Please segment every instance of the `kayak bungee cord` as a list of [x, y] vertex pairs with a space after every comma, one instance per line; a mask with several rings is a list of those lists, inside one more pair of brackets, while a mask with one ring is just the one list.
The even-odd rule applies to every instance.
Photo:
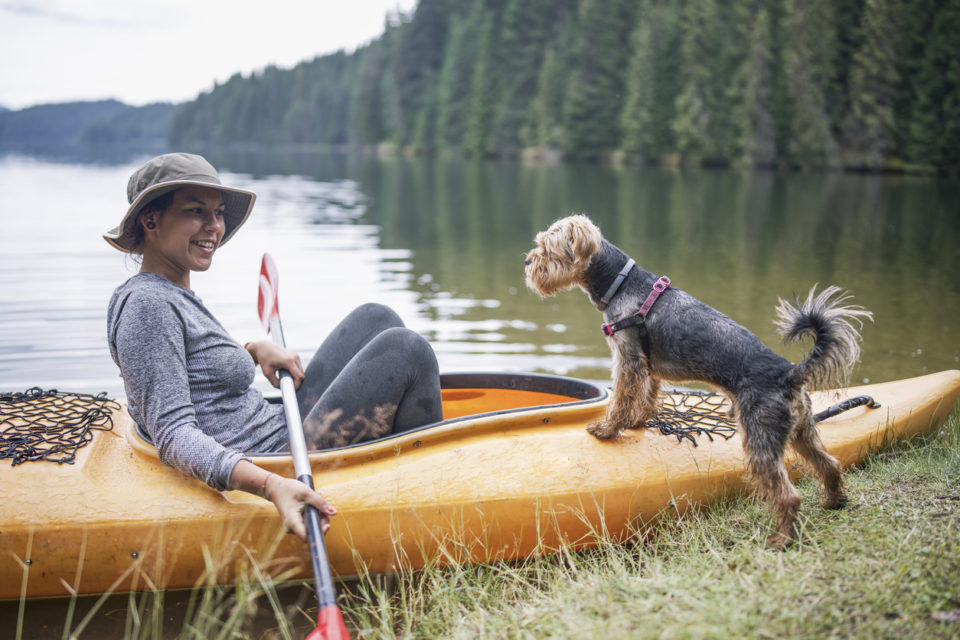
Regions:
[[736, 433], [736, 420], [724, 408], [725, 396], [719, 393], [688, 390], [681, 391], [675, 390], [664, 394], [657, 415], [643, 426], [647, 428], [657, 428], [661, 434], [675, 436], [678, 441], [688, 440], [693, 446], [697, 446], [696, 436], [706, 435], [712, 443], [714, 435], [728, 440]]
[[[676, 436], [679, 442], [685, 439], [697, 447], [696, 436], [707, 436], [712, 443], [714, 435], [729, 439], [736, 433], [736, 419], [724, 408], [725, 396], [719, 393], [693, 390], [674, 390], [664, 394], [660, 409], [655, 417], [643, 426], [657, 429], [664, 435]], [[817, 423], [859, 406], [866, 406], [872, 410], [881, 406], [869, 396], [857, 396], [838, 403], [814, 415], [814, 422]]]
[[61, 464], [74, 464], [77, 450], [90, 442], [93, 437], [93, 430], [113, 430], [112, 412], [120, 409], [120, 404], [108, 398], [105, 391], [97, 395], [60, 392], [55, 389], [47, 390], [33, 387], [23, 392], [0, 392], [0, 459], [10, 458], [14, 466], [30, 461], [44, 460]]
[[[113, 430], [112, 412], [120, 408], [119, 403], [106, 397], [105, 392], [96, 395], [62, 392], [33, 387], [23, 392], [0, 392], [0, 459], [11, 459], [13, 467], [25, 462], [42, 460], [73, 465], [77, 451], [93, 439], [92, 430]], [[697, 447], [696, 437], [705, 436], [712, 442], [715, 435], [729, 440], [736, 432], [736, 421], [724, 408], [725, 397], [718, 393], [690, 390], [666, 392], [659, 413], [645, 427], [658, 429], [662, 435], [676, 436], [678, 441], [687, 440]], [[853, 408], [865, 405], [872, 409], [881, 406], [868, 396], [858, 396], [835, 404], [813, 416], [816, 423]]]

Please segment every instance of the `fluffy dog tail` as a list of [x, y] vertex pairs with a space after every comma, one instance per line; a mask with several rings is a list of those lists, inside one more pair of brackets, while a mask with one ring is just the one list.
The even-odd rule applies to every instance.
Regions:
[[796, 385], [808, 385], [813, 388], [845, 387], [860, 356], [860, 333], [864, 320], [873, 320], [872, 313], [860, 306], [843, 304], [852, 297], [835, 286], [828, 287], [818, 294], [814, 285], [805, 301], [794, 306], [780, 298], [778, 306], [776, 325], [782, 338], [788, 343], [797, 341], [809, 335], [815, 338], [814, 346], [803, 361], [795, 365], [791, 374], [792, 382]]

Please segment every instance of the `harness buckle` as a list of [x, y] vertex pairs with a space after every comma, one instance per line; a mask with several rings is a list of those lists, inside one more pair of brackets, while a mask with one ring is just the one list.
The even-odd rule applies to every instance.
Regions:
[[609, 324], [603, 324], [601, 327], [603, 334], [608, 337], [612, 337], [615, 333], [615, 329]]

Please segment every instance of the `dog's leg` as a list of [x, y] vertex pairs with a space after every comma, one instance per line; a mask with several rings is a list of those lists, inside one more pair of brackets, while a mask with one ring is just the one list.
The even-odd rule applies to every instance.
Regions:
[[656, 415], [661, 381], [650, 374], [645, 361], [641, 358], [627, 358], [614, 349], [614, 381], [610, 402], [606, 411], [605, 420], [592, 423], [587, 427], [587, 431], [599, 439], [609, 439], [614, 438], [625, 429], [642, 427]]
[[847, 497], [843, 487], [841, 467], [836, 459], [828, 453], [821, 440], [813, 419], [808, 395], [801, 390], [794, 408], [799, 418], [792, 434], [792, 445], [797, 453], [810, 465], [824, 487], [823, 507], [829, 509], [841, 509], [847, 505]]
[[660, 398], [661, 384], [660, 380], [651, 374], [644, 366], [643, 373], [636, 389], [637, 398], [631, 408], [635, 411], [635, 417], [629, 420], [632, 424], [628, 424], [626, 428], [635, 429], [645, 427], [647, 423], [655, 417], [660, 404]]
[[766, 545], [774, 549], [782, 549], [792, 543], [796, 536], [795, 523], [801, 502], [801, 495], [791, 482], [783, 460], [783, 456], [789, 433], [786, 427], [789, 423], [789, 410], [780, 403], [770, 404], [766, 406], [740, 401], [740, 419], [744, 432], [744, 445], [746, 449], [748, 470], [757, 485], [760, 495], [773, 509], [776, 520], [776, 531], [767, 538]]

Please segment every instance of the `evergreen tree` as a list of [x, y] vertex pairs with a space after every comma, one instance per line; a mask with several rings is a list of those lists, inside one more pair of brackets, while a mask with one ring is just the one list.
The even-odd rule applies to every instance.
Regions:
[[[832, 125], [838, 133], [842, 128], [843, 121], [850, 109], [850, 76], [854, 58], [863, 41], [863, 35], [861, 27], [862, 15], [864, 10], [865, 0], [832, 0], [836, 41], [835, 56], [833, 65], [835, 76], [828, 89], [827, 102], [829, 106]], [[804, 3], [800, 3], [798, 7], [801, 11]]]
[[747, 95], [749, 72], [747, 49], [749, 40], [744, 32], [750, 25], [748, 4], [729, 1], [704, 0], [687, 3], [684, 15], [684, 87], [677, 99], [676, 116], [673, 123], [679, 152], [690, 161], [721, 164], [739, 160], [743, 155], [750, 128]]
[[350, 96], [350, 142], [361, 145], [375, 145], [389, 137], [384, 116], [385, 104], [385, 93], [382, 79], [387, 69], [386, 59], [387, 43], [382, 39], [354, 53], [358, 58], [357, 82]]
[[921, 2], [911, 5], [909, 12], [915, 15], [914, 23], [921, 27], [907, 34], [912, 37], [912, 66], [908, 67], [904, 85], [909, 101], [909, 108], [900, 108], [898, 127], [905, 142], [902, 146], [908, 159], [916, 163], [929, 165], [942, 169], [960, 169], [960, 35], [960, 5], [954, 2]]
[[464, 144], [472, 78], [477, 56], [477, 43], [479, 39], [479, 24], [482, 14], [482, 3], [477, 2], [469, 15], [452, 19], [450, 32], [440, 76], [438, 91], [437, 124], [437, 147], [442, 148], [462, 148]]
[[778, 157], [776, 122], [774, 114], [775, 109], [773, 93], [777, 70], [774, 61], [774, 50], [772, 38], [771, 15], [765, 6], [759, 6], [752, 31], [747, 93], [749, 109], [750, 127], [745, 150], [748, 161], [754, 165], [767, 166], [775, 163]]
[[575, 0], [509, 0], [504, 8], [499, 41], [500, 59], [501, 65], [498, 74], [502, 81], [501, 98], [494, 115], [490, 143], [491, 149], [500, 155], [513, 156], [523, 147], [536, 144], [533, 104], [537, 95], [538, 79], [546, 51], [558, 28], [576, 8]]
[[845, 145], [852, 162], [857, 165], [875, 168], [883, 167], [894, 145], [894, 102], [898, 79], [895, 56], [895, 45], [898, 27], [897, 0], [867, 0], [862, 18], [862, 45], [855, 55], [850, 73], [850, 108], [844, 128]]
[[676, 141], [671, 126], [675, 113], [676, 100], [681, 88], [682, 34], [680, 27], [681, 3], [669, 2], [649, 2], [640, 12], [631, 40], [632, 52], [627, 74], [624, 104], [620, 119], [623, 136], [622, 150], [628, 154], [651, 159], [675, 152]]
[[482, 12], [479, 19], [479, 39], [471, 78], [466, 129], [464, 139], [464, 149], [474, 156], [482, 156], [487, 154], [493, 115], [498, 98], [497, 70], [498, 66], [497, 54], [498, 48], [497, 27], [494, 15], [489, 12]]
[[564, 116], [564, 149], [572, 157], [594, 158], [621, 147], [619, 123], [620, 103], [624, 95], [624, 82], [636, 3], [632, 0], [582, 0], [576, 48], [576, 64], [567, 86]]
[[437, 99], [435, 87], [441, 67], [450, 16], [455, 15], [457, 0], [419, 0], [411, 22], [401, 30], [395, 53], [395, 70], [397, 94], [397, 142], [402, 145], [413, 144], [415, 136], [422, 141], [426, 140], [428, 125], [424, 122], [425, 112], [431, 110], [434, 105], [428, 103]]
[[563, 136], [562, 123], [564, 107], [565, 87], [567, 82], [565, 68], [562, 63], [563, 57], [557, 47], [551, 46], [547, 50], [544, 56], [544, 61], [538, 76], [538, 91], [533, 104], [533, 108], [537, 130], [536, 138], [537, 146], [546, 149], [558, 149], [562, 144]]
[[822, 166], [835, 164], [838, 160], [838, 148], [833, 135], [828, 96], [838, 92], [831, 88], [835, 74], [833, 62], [836, 58], [835, 20], [831, 0], [788, 0], [785, 20], [787, 45], [785, 55], [785, 72], [793, 117], [792, 134], [789, 141], [788, 156], [791, 160], [805, 166]]

